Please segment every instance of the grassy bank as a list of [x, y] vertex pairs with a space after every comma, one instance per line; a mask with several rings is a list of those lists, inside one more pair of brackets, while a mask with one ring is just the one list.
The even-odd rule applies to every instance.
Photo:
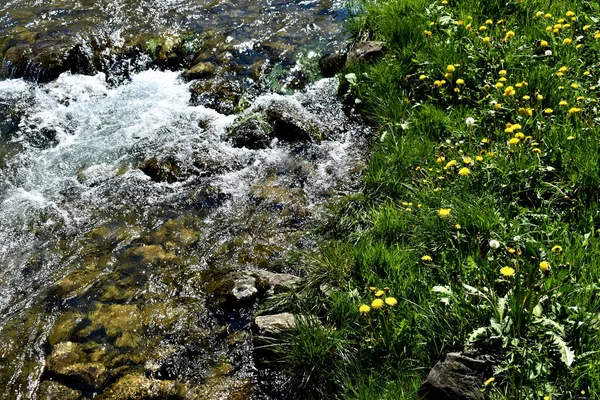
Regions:
[[278, 350], [284, 367], [291, 371], [298, 396], [370, 399], [412, 399], [430, 369], [445, 353], [470, 349], [494, 355], [501, 361], [482, 389], [492, 399], [548, 399], [600, 398], [599, 278], [600, 235], [600, 146], [597, 114], [600, 70], [599, 3], [583, 1], [384, 0], [363, 2], [364, 10], [349, 25], [356, 38], [385, 41], [387, 55], [376, 62], [353, 65], [342, 75], [348, 84], [347, 98], [379, 127], [379, 139], [365, 172], [362, 192], [335, 205], [321, 232], [329, 239], [316, 256], [302, 262], [308, 274], [305, 290], [291, 297], [279, 299], [273, 306], [321, 316], [325, 325], [307, 323]]

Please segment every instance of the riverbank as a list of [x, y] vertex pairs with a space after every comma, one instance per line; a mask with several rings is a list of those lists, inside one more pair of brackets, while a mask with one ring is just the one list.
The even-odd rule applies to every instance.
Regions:
[[431, 379], [421, 387], [434, 365], [449, 353], [458, 352], [485, 361], [487, 367], [465, 379], [467, 392], [493, 399], [550, 399], [595, 398], [600, 394], [598, 316], [599, 195], [600, 174], [597, 108], [600, 38], [596, 20], [597, 4], [561, 0], [549, 5], [540, 1], [483, 2], [476, 0], [451, 1], [393, 0], [363, 3], [365, 10], [348, 23], [355, 39], [384, 41], [386, 54], [376, 61], [353, 64], [342, 74], [347, 82], [342, 92], [349, 106], [361, 111], [379, 127], [379, 139], [364, 175], [362, 192], [333, 205], [321, 231], [328, 239], [317, 255], [301, 262], [308, 275], [301, 293], [276, 299], [272, 307], [319, 315], [325, 326], [308, 323], [281, 343], [278, 352], [297, 389], [298, 398], [414, 399], [418, 391], [440, 395]]

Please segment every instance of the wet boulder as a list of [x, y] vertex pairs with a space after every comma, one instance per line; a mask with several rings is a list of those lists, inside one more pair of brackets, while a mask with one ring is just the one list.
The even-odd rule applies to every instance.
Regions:
[[281, 293], [295, 290], [298, 286], [300, 278], [294, 275], [285, 273], [276, 273], [265, 270], [257, 270], [253, 271], [249, 271], [248, 274], [255, 278], [257, 288], [263, 292]]
[[28, 44], [24, 44], [12, 47], [5, 52], [3, 63], [3, 76], [10, 78], [22, 78], [39, 82], [48, 82], [55, 79], [62, 73], [68, 71], [79, 73], [94, 74], [96, 70], [90, 52], [83, 46], [67, 39], [63, 40], [58, 39], [54, 40], [43, 40]]
[[272, 141], [275, 137], [275, 133], [272, 127], [260, 113], [254, 113], [238, 118], [233, 125], [228, 131], [226, 137], [227, 140], [231, 141], [234, 147], [245, 147], [249, 149], [263, 149], [269, 147]]
[[423, 400], [479, 400], [484, 398], [484, 394], [481, 390], [484, 380], [492, 376], [494, 363], [493, 358], [489, 356], [464, 353], [448, 353], [445, 358], [437, 363], [429, 373], [427, 378], [418, 391], [419, 398]]
[[264, 109], [266, 120], [273, 128], [275, 136], [281, 141], [292, 142], [317, 142], [321, 140], [323, 135], [320, 128], [314, 120], [314, 116], [305, 112], [299, 104], [287, 100], [282, 99], [271, 101]]
[[243, 92], [240, 82], [230, 79], [217, 78], [206, 80], [199, 80], [193, 83], [190, 87], [191, 97], [190, 104], [194, 106], [201, 105], [214, 110], [222, 114], [229, 115], [233, 113], [240, 104]]
[[163, 158], [153, 157], [147, 160], [140, 166], [140, 170], [152, 180], [156, 182], [163, 182], [172, 183], [184, 180], [188, 178], [189, 174], [183, 170], [176, 158], [172, 156], [168, 156]]
[[207, 62], [199, 62], [193, 66], [182, 73], [181, 76], [184, 80], [190, 81], [190, 80], [207, 78], [213, 76], [216, 69], [213, 63]]

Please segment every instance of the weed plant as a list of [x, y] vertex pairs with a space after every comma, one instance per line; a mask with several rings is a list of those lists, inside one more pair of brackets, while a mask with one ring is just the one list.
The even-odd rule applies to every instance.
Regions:
[[[419, 386], [435, 363], [449, 351], [473, 350], [496, 356], [500, 360], [481, 388], [489, 399], [600, 399], [599, 273], [600, 247], [600, 150], [597, 101], [600, 88], [600, 7], [597, 2], [557, 0], [365, 0], [348, 26], [355, 39], [384, 40], [388, 52], [380, 61], [351, 65], [342, 75], [345, 100], [379, 126], [377, 142], [365, 173], [363, 192], [334, 205], [323, 229], [328, 240], [317, 255], [305, 259], [307, 278], [303, 290], [284, 304], [297, 312], [317, 314], [326, 326], [312, 338], [328, 368], [315, 379], [303, 372], [295, 377], [295, 387], [313, 387], [320, 397], [367, 399], [414, 399]], [[290, 339], [284, 349], [286, 364], [306, 372], [307, 342]], [[343, 343], [351, 357], [339, 357], [340, 348], [330, 343]]]

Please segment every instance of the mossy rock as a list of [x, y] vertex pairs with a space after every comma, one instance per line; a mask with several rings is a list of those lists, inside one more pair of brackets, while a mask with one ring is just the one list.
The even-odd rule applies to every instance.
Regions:
[[108, 376], [108, 372], [103, 364], [96, 362], [90, 362], [87, 356], [80, 345], [72, 342], [63, 342], [54, 346], [52, 353], [46, 360], [46, 366], [49, 372], [60, 377], [62, 381], [68, 382], [70, 386], [82, 389], [98, 389], [102, 388]]
[[50, 292], [60, 298], [65, 298], [79, 296], [86, 292], [96, 280], [101, 272], [92, 265], [88, 265], [81, 269], [76, 269], [55, 283]]
[[193, 83], [190, 87], [191, 96], [190, 100], [190, 104], [194, 106], [201, 105], [213, 109], [222, 114], [229, 115], [235, 112], [239, 112], [242, 104], [243, 90], [242, 85], [238, 80], [226, 79], [218, 77], [213, 79], [199, 80]]
[[81, 391], [65, 386], [57, 382], [53, 381], [45, 381], [41, 383], [37, 398], [41, 400], [77, 400], [81, 397], [82, 393]]
[[92, 323], [102, 325], [108, 336], [116, 338], [124, 333], [139, 333], [142, 327], [141, 325], [142, 321], [141, 314], [136, 305], [108, 304], [98, 303], [96, 309], [92, 312], [88, 316]]
[[168, 399], [173, 400], [184, 399], [188, 399], [187, 393], [188, 391], [185, 386], [177, 382], [148, 378], [142, 375], [134, 374], [129, 374], [120, 379], [100, 396], [99, 399], [104, 400], [159, 400]]
[[174, 254], [166, 251], [162, 246], [158, 245], [142, 245], [134, 248], [132, 252], [133, 255], [142, 257], [142, 262], [149, 264], [166, 261], [173, 261], [178, 257]]
[[64, 342], [69, 340], [79, 324], [83, 321], [84, 317], [81, 313], [73, 311], [69, 311], [60, 315], [55, 322], [51, 332], [48, 336], [48, 340], [51, 345], [56, 345], [57, 343]]
[[228, 131], [225, 138], [230, 141], [234, 147], [245, 147], [251, 149], [263, 149], [269, 147], [272, 141], [275, 137], [274, 131], [270, 124], [266, 121], [263, 115], [259, 113], [252, 113], [237, 119]]

